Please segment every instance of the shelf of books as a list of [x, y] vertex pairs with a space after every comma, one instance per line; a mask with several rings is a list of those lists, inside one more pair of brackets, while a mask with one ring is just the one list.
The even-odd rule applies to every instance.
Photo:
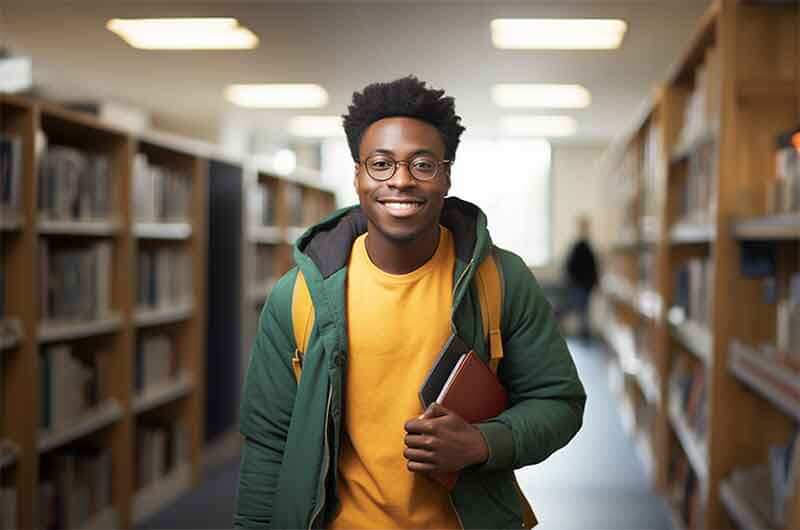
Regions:
[[105, 125], [91, 116], [35, 100], [4, 95], [0, 97], [0, 355], [0, 446], [16, 448], [0, 457], [0, 528], [100, 528], [131, 527], [134, 495], [138, 484], [134, 467], [141, 415], [172, 413], [171, 421], [184, 425], [185, 462], [192, 480], [197, 480], [202, 429], [203, 385], [186, 383], [203, 381], [205, 289], [206, 161], [195, 152], [177, 150]]
[[243, 369], [247, 366], [249, 352], [257, 331], [258, 320], [262, 307], [276, 281], [293, 266], [292, 246], [308, 227], [321, 220], [335, 209], [335, 198], [333, 192], [320, 184], [313, 184], [304, 172], [304, 178], [295, 178], [291, 175], [280, 175], [270, 168], [255, 165], [249, 169], [245, 184], [246, 193], [244, 233], [245, 247], [243, 269], [244, 286], [243, 351], [244, 356]]
[[[615, 325], [625, 325], [634, 336], [643, 324], [643, 310], [632, 311], [622, 291], [652, 292], [655, 296], [650, 313], [653, 331], [649, 342], [633, 341], [637, 350], [626, 354], [630, 359], [650, 355], [662, 397], [655, 420], [646, 420], [654, 426], [656, 485], [667, 496], [675, 525], [687, 528], [797, 528], [800, 524], [800, 444], [797, 431], [800, 420], [800, 182], [800, 47], [800, 6], [795, 2], [754, 2], [715, 0], [698, 24], [694, 37], [665, 79], [630, 135], [613, 147], [609, 178], [618, 183], [615, 195], [626, 198], [630, 211], [619, 217], [620, 233], [635, 233], [642, 240], [642, 226], [655, 220], [659, 236], [649, 245], [617, 245], [606, 258], [615, 277], [607, 289]], [[646, 259], [654, 280], [644, 289], [635, 265]], [[652, 166], [648, 167], [647, 138], [656, 136]], [[654, 211], [645, 207], [649, 190], [655, 190]], [[633, 389], [648, 386], [632, 375]]]

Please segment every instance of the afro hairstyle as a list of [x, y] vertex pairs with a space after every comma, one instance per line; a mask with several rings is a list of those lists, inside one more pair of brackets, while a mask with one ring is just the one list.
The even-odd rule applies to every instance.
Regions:
[[445, 159], [454, 160], [460, 136], [465, 129], [460, 123], [461, 119], [455, 112], [454, 97], [444, 96], [444, 90], [426, 88], [426, 83], [411, 75], [390, 82], [369, 84], [360, 92], [353, 92], [352, 103], [348, 108], [348, 114], [342, 116], [344, 128], [353, 160], [358, 161], [360, 144], [366, 130], [373, 123], [383, 118], [400, 116], [418, 119], [434, 126], [439, 132], [445, 147]]

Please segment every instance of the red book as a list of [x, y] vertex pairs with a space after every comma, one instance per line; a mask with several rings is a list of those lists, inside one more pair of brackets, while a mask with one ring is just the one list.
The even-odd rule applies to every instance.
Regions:
[[[436, 402], [457, 414], [469, 423], [478, 423], [495, 417], [508, 408], [508, 394], [496, 376], [484, 362], [470, 351], [459, 358], [438, 396]], [[458, 477], [458, 471], [449, 473], [434, 473], [430, 476], [451, 490], [454, 486]]]

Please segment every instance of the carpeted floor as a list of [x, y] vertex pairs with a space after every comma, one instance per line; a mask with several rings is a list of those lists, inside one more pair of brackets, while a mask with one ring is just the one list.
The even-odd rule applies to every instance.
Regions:
[[[570, 346], [588, 395], [588, 400], [583, 429], [569, 445], [541, 464], [518, 471], [519, 483], [532, 503], [540, 522], [536, 530], [617, 530], [636, 529], [669, 530], [670, 522], [662, 501], [652, 493], [631, 440], [624, 433], [616, 403], [609, 390], [605, 354], [599, 349], [571, 341]], [[237, 481], [238, 464], [237, 460], [230, 462], [208, 477], [200, 486], [163, 511], [143, 523], [139, 528], [156, 529], [230, 529]]]

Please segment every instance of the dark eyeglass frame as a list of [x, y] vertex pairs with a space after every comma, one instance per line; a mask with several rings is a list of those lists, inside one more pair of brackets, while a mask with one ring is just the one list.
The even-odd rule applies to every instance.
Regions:
[[[423, 182], [429, 182], [433, 180], [439, 175], [440, 169], [443, 165], [449, 165], [454, 162], [450, 160], [435, 161], [437, 167], [429, 178], [419, 178], [414, 172], [411, 165], [415, 160], [422, 158], [431, 161], [431, 157], [427, 155], [418, 155], [409, 160], [396, 160], [390, 156], [383, 154], [376, 154], [368, 157], [364, 160], [355, 160], [356, 164], [363, 165], [368, 176], [374, 180], [379, 182], [383, 182], [391, 179], [396, 173], [399, 165], [404, 164], [408, 167], [409, 172], [415, 180]], [[393, 162], [393, 167], [391, 172], [388, 176], [381, 178], [376, 178], [370, 171], [366, 161], [379, 156], [387, 161]]]

